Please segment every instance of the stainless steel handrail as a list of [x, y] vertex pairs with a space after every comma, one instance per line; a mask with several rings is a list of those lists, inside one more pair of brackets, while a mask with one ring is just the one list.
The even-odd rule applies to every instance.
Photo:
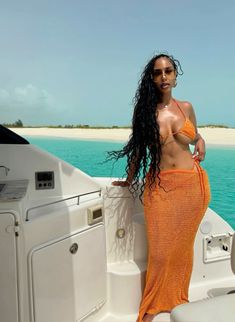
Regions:
[[99, 196], [101, 196], [101, 190], [102, 189], [98, 190], [82, 194], [66, 198], [59, 200], [54, 201], [49, 203], [44, 204], [33, 207], [27, 209], [26, 214], [26, 221], [29, 221], [29, 212], [36, 209], [48, 206], [62, 202], [76, 198], [78, 199], [77, 201], [77, 205], [79, 205], [80, 197], [88, 195], [95, 193], [99, 193]]

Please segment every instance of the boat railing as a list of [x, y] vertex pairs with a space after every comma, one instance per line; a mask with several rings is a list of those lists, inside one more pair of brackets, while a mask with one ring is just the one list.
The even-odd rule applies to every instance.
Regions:
[[86, 196], [92, 194], [99, 193], [99, 196], [101, 196], [101, 189], [99, 190], [93, 191], [77, 195], [73, 196], [58, 200], [43, 204], [28, 208], [26, 212], [26, 221], [29, 221], [29, 213], [34, 210], [45, 207], [60, 203], [65, 202], [69, 200], [76, 199], [77, 197], [77, 205], [81, 204], [80, 203], [80, 198], [84, 196]]

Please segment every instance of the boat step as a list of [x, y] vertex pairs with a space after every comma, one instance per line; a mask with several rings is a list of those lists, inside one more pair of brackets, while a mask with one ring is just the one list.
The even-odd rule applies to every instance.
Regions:
[[116, 314], [120, 315], [135, 314], [138, 310], [143, 290], [145, 279], [146, 263], [142, 262], [126, 261], [128, 262], [117, 263], [113, 263], [108, 265], [108, 283], [110, 306], [110, 310], [114, 315]]

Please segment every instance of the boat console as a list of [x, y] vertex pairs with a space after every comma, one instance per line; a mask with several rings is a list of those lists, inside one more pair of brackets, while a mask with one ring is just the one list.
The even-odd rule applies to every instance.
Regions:
[[107, 282], [106, 273], [107, 269], [103, 202], [100, 185], [93, 179], [79, 170], [49, 154], [29, 144], [22, 139], [14, 141], [14, 133], [6, 143], [0, 145], [1, 155], [0, 182], [0, 254], [1, 258], [0, 273], [0, 304], [1, 320], [5, 322], [27, 322], [78, 321], [105, 303], [107, 299]]

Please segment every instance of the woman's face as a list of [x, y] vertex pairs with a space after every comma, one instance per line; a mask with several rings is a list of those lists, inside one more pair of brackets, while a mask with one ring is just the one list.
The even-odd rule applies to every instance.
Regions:
[[173, 65], [170, 60], [166, 57], [160, 57], [155, 61], [153, 71], [153, 81], [159, 90], [160, 92], [164, 93], [170, 91], [171, 91], [172, 87], [174, 87], [176, 82], [176, 72]]

